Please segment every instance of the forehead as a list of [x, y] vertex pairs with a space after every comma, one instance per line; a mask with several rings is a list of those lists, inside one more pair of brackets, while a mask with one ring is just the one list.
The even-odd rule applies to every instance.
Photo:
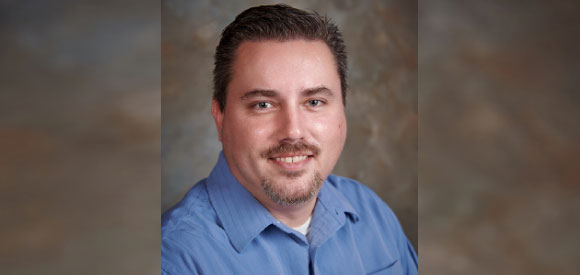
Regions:
[[245, 41], [238, 47], [232, 70], [232, 77], [227, 93], [240, 93], [254, 89], [267, 89], [291, 92], [322, 86], [329, 87], [332, 92], [340, 92], [340, 81], [333, 55], [327, 45], [321, 41], [303, 40], [277, 41], [268, 40], [264, 41]]

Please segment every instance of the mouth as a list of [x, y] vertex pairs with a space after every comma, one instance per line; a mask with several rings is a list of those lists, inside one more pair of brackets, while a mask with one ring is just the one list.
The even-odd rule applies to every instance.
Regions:
[[280, 168], [284, 170], [289, 170], [293, 171], [300, 170], [304, 169], [306, 166], [314, 156], [313, 154], [303, 153], [292, 153], [294, 154], [289, 154], [277, 155], [273, 156], [267, 159], [276, 165]]

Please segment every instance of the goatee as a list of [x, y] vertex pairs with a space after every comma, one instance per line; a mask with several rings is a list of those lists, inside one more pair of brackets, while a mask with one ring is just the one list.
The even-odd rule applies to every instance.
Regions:
[[[273, 180], [269, 178], [263, 178], [261, 182], [262, 187], [266, 195], [273, 201], [282, 206], [293, 206], [305, 203], [313, 199], [318, 193], [324, 181], [318, 172], [316, 172], [307, 184], [306, 189], [302, 190], [292, 190], [286, 186], [279, 182], [273, 182]], [[295, 178], [295, 175], [290, 176], [287, 178]]]

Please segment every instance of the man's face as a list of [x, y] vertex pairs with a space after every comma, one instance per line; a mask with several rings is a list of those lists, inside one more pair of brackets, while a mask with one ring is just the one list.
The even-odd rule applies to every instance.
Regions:
[[217, 102], [212, 102], [212, 112], [215, 118], [227, 163], [236, 179], [261, 202], [269, 201], [282, 205], [294, 205], [309, 201], [317, 194], [324, 179], [330, 174], [338, 159], [344, 146], [346, 135], [346, 121], [341, 94], [341, 84], [334, 59], [327, 45], [321, 41], [294, 40], [283, 42], [266, 40], [255, 42], [244, 41], [236, 51], [232, 79], [227, 90], [226, 106], [224, 112], [220, 111]]

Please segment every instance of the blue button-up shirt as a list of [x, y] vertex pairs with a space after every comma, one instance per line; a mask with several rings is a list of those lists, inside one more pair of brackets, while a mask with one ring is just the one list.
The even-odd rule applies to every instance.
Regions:
[[331, 175], [324, 182], [317, 198], [308, 235], [304, 235], [280, 222], [269, 213], [232, 175], [222, 152], [216, 165], [209, 177], [196, 184], [177, 205], [163, 214], [161, 236], [161, 274], [183, 274], [418, 274], [417, 255], [404, 234], [398, 221], [391, 209], [369, 188], [353, 180]]

